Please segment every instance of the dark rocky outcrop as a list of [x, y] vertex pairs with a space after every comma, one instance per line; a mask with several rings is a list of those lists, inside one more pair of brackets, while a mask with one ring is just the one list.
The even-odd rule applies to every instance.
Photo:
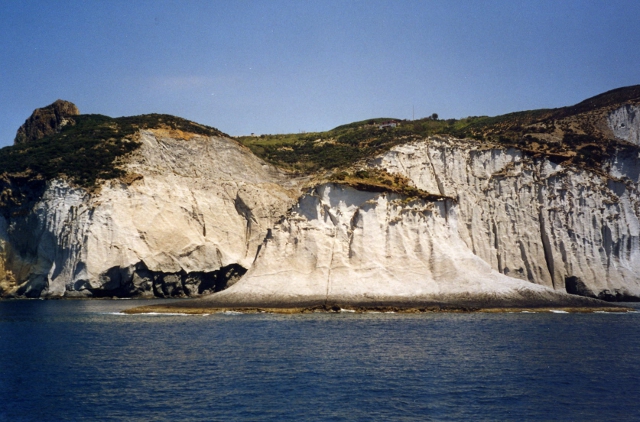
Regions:
[[169, 273], [149, 270], [144, 263], [140, 262], [133, 268], [126, 268], [114, 267], [108, 270], [102, 277], [103, 285], [98, 288], [91, 288], [88, 283], [82, 286], [74, 286], [79, 295], [72, 294], [68, 296], [95, 297], [159, 297], [163, 298], [180, 297], [190, 297], [222, 291], [239, 279], [247, 271], [241, 265], [233, 264], [223, 267], [216, 271], [204, 272], [194, 272], [188, 273], [184, 271]]
[[50, 105], [42, 108], [35, 109], [32, 114], [18, 130], [13, 144], [22, 144], [48, 136], [59, 132], [63, 126], [76, 124], [72, 117], [79, 115], [79, 111], [75, 104], [59, 99]]

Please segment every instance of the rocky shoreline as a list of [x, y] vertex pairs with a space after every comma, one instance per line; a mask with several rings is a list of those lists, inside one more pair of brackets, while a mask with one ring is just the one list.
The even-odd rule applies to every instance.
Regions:
[[205, 297], [168, 303], [135, 307], [125, 310], [125, 314], [164, 313], [207, 314], [225, 312], [289, 314], [323, 312], [331, 313], [342, 312], [355, 312], [359, 313], [372, 312], [423, 313], [444, 312], [465, 313], [476, 312], [489, 313], [512, 312], [558, 312], [581, 313], [604, 312], [624, 312], [635, 311], [635, 309], [600, 300], [572, 295], [560, 294], [553, 297], [543, 296], [525, 298], [509, 297], [498, 298], [478, 295], [472, 296], [466, 295], [426, 298], [392, 298], [373, 300], [329, 300], [317, 298], [303, 297], [288, 300], [263, 298], [262, 300], [237, 300], [219, 293]]
[[343, 305], [321, 305], [309, 307], [281, 308], [260, 307], [242, 308], [229, 308], [189, 307], [162, 305], [154, 305], [132, 308], [122, 312], [126, 314], [145, 314], [152, 313], [204, 315], [217, 313], [234, 312], [249, 314], [265, 313], [284, 314], [329, 313], [351, 312], [356, 313], [400, 313], [407, 314], [430, 313], [535, 313], [547, 312], [568, 313], [588, 313], [611, 312], [619, 313], [636, 312], [636, 309], [620, 306], [588, 307], [525, 307], [493, 308], [478, 308], [449, 306], [407, 307], [383, 306], [366, 307]]

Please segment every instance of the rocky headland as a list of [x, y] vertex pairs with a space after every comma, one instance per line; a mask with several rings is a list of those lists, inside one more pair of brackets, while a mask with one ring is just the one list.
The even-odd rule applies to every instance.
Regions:
[[[19, 130], [14, 146], [0, 150], [0, 212], [0, 295], [7, 298], [118, 297], [200, 297], [186, 301], [135, 311], [204, 312], [226, 309], [297, 311], [346, 309], [447, 310], [534, 309], [538, 308], [599, 309], [613, 307], [616, 301], [640, 300], [640, 147], [640, 87], [614, 90], [571, 107], [445, 121], [430, 118], [417, 121], [397, 121], [397, 127], [382, 127], [377, 120], [358, 122], [318, 134], [233, 138], [211, 128], [171, 116], [151, 115], [115, 119], [78, 113], [74, 105], [56, 113], [62, 101], [36, 112]], [[65, 122], [34, 128], [34, 116], [47, 114], [49, 110]]]
[[48, 136], [60, 132], [63, 127], [67, 125], [74, 125], [75, 121], [73, 117], [80, 114], [78, 109], [73, 103], [62, 100], [58, 100], [48, 106], [36, 109], [32, 114], [18, 130], [14, 142], [16, 144], [22, 144]]

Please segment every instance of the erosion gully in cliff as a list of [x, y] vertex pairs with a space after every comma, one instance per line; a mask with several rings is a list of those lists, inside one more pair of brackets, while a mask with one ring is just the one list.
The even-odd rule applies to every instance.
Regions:
[[[268, 164], [234, 139], [200, 125], [155, 116], [152, 124], [135, 123], [123, 147], [111, 165], [120, 172], [97, 179], [92, 187], [80, 185], [68, 176], [45, 177], [31, 169], [3, 174], [3, 212], [0, 220], [1, 290], [5, 297], [166, 297], [203, 296], [185, 302], [152, 308], [157, 311], [209, 312], [218, 309], [370, 309], [427, 310], [561, 307], [575, 309], [607, 307], [607, 302], [640, 299], [640, 265], [638, 184], [640, 180], [637, 135], [639, 131], [637, 86], [623, 91], [615, 90], [569, 108], [517, 114], [518, 134], [512, 118], [467, 121], [467, 133], [409, 136], [399, 128], [381, 130], [376, 146], [388, 141], [387, 147], [355, 163], [302, 177], [276, 168], [274, 149], [264, 149]], [[345, 139], [351, 142], [379, 129], [354, 125]], [[317, 148], [331, 148], [342, 140], [331, 133], [333, 141], [314, 142]], [[130, 122], [105, 122], [128, 129]]]

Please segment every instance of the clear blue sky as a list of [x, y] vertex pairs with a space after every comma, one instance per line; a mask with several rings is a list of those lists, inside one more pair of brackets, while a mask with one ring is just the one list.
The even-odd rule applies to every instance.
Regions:
[[82, 113], [99, 113], [115, 117], [157, 112], [172, 114], [213, 126], [233, 135], [327, 130], [343, 123], [375, 117], [411, 118], [414, 106], [416, 119], [435, 112], [444, 118], [501, 114], [513, 111], [570, 105], [596, 94], [622, 86], [640, 84], [640, 1], [569, 1], [453, 1], [285, 1], [275, 0], [253, 1], [114, 1], [31, 1], [1, 1], [0, 7], [0, 145], [11, 145], [17, 129], [36, 107], [46, 106], [59, 98], [74, 102]]

